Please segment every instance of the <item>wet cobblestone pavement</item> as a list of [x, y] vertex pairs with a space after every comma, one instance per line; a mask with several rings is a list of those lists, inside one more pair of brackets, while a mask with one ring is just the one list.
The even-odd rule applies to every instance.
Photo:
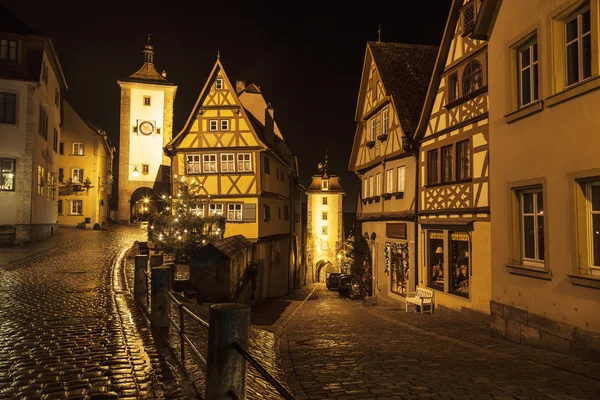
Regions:
[[[184, 398], [179, 379], [170, 369], [164, 356], [156, 350], [157, 346], [150, 331], [139, 330], [144, 327], [143, 314], [129, 311], [127, 295], [111, 288], [119, 286], [112, 273], [112, 267], [122, 249], [136, 240], [143, 240], [143, 231], [130, 227], [115, 226], [108, 231], [65, 230], [59, 234], [70, 239], [61, 241], [54, 239], [44, 245], [31, 246], [31, 254], [13, 255], [9, 249], [3, 249], [0, 266], [0, 398], [52, 398], [95, 399]], [[23, 252], [23, 247], [14, 253]]]

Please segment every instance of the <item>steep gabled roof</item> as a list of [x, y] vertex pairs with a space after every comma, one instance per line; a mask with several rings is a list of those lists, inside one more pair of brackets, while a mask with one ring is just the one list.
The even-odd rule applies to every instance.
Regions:
[[430, 80], [426, 98], [421, 113], [418, 125], [414, 135], [414, 140], [418, 141], [422, 138], [426, 131], [441, 79], [441, 75], [444, 70], [448, 55], [454, 35], [456, 27], [460, 14], [460, 9], [463, 4], [463, 0], [453, 0], [449, 13], [439, 50], [432, 75]]
[[438, 51], [438, 46], [411, 44], [375, 42], [369, 41], [368, 45], [386, 91], [393, 97], [399, 119], [405, 134], [412, 135], [416, 129], [427, 92], [427, 88], [429, 83]]

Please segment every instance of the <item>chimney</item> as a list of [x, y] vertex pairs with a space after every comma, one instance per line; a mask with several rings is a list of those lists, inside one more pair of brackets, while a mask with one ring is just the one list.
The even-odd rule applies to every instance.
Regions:
[[267, 142], [272, 146], [274, 146], [274, 110], [269, 102], [265, 110], [265, 134]]
[[163, 70], [161, 76], [162, 74], [162, 77], [166, 78], [167, 75], [166, 70]]
[[241, 80], [237, 80], [236, 83], [236, 93], [239, 93], [245, 89], [246, 85], [245, 86], [245, 81]]

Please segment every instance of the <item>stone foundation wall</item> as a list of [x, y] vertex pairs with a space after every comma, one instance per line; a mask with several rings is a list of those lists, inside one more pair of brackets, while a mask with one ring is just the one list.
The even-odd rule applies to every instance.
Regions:
[[42, 241], [56, 233], [58, 229], [58, 223], [54, 223], [52, 224], [37, 224], [33, 225], [25, 224], [12, 225], [12, 226], [7, 225], [3, 226], [3, 232], [9, 232], [12, 230], [13, 234], [11, 238], [7, 235], [3, 235], [2, 244], [7, 244], [22, 245]]
[[600, 361], [600, 333], [583, 329], [579, 327], [558, 321], [536, 314], [531, 313], [526, 310], [493, 301], [490, 302], [492, 318], [490, 326], [492, 335], [504, 338], [513, 342], [567, 354], [593, 361]]

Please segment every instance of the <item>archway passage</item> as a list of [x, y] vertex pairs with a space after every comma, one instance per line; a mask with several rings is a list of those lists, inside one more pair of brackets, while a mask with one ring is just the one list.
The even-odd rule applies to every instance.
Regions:
[[334, 265], [330, 262], [326, 260], [319, 260], [315, 265], [315, 282], [326, 282], [326, 279], [329, 273], [334, 272], [339, 272]]
[[148, 187], [140, 187], [134, 191], [129, 201], [130, 207], [130, 222], [142, 221], [147, 220], [149, 215], [158, 212], [162, 210], [162, 200], [154, 190]]

